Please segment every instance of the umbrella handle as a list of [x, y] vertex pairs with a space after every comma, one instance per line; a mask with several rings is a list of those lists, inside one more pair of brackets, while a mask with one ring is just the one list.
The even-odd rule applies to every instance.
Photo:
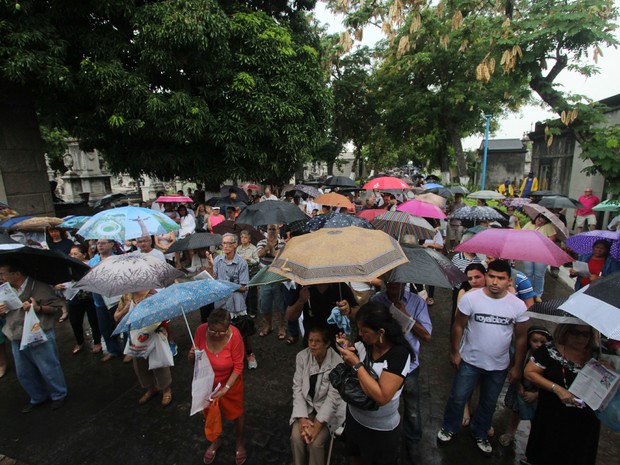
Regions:
[[192, 347], [195, 348], [196, 348], [195, 342], [190, 328], [186, 316], [184, 309], [182, 307], [182, 314], [184, 318], [185, 323], [188, 330], [189, 335], [192, 343]]

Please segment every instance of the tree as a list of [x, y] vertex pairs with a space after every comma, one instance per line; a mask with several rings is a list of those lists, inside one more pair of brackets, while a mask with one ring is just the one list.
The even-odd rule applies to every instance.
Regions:
[[228, 178], [285, 180], [315, 150], [329, 123], [330, 98], [319, 62], [318, 39], [306, 26], [304, 9], [314, 6], [313, 1], [297, 2], [296, 9], [282, 1], [165, 0], [161, 1], [95, 0], [78, 2], [55, 0], [45, 2], [27, 0], [21, 3], [1, 2], [0, 10], [0, 86], [7, 89], [17, 87], [32, 95], [43, 122], [52, 127], [61, 127], [81, 140], [85, 149], [96, 148], [101, 151], [112, 170], [136, 176], [145, 173], [167, 179], [176, 176], [216, 183]]

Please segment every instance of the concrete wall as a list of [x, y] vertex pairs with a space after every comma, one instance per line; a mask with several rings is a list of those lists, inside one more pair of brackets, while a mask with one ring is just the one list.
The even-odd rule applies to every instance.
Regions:
[[520, 179], [524, 178], [525, 161], [526, 153], [496, 153], [490, 152], [487, 156], [487, 174], [485, 184], [485, 189], [490, 190], [494, 190], [508, 178], [516, 185]]
[[29, 94], [20, 88], [10, 88], [0, 85], [0, 201], [8, 203], [10, 207], [22, 214], [54, 216], [54, 209], [47, 175], [42, 142], [40, 137], [39, 126]]

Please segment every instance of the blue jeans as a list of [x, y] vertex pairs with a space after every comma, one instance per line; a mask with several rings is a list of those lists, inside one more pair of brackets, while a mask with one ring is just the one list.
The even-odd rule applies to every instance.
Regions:
[[464, 405], [470, 397], [477, 383], [480, 382], [480, 394], [479, 403], [474, 416], [470, 424], [472, 435], [477, 438], [487, 439], [488, 431], [492, 424], [492, 418], [496, 407], [496, 403], [506, 378], [507, 370], [488, 371], [474, 366], [461, 360], [459, 369], [456, 374], [453, 383], [451, 392], [444, 411], [443, 426], [444, 430], [455, 433], [460, 430], [463, 416]]
[[545, 275], [547, 268], [546, 264], [524, 261], [523, 264], [523, 272], [529, 279], [532, 284], [535, 293], [537, 297], [541, 297], [544, 291], [544, 283]]
[[401, 396], [404, 400], [403, 421], [404, 435], [408, 448], [416, 449], [422, 437], [422, 424], [420, 412], [420, 397], [419, 374], [419, 367], [418, 367], [406, 376], [403, 389]]
[[114, 308], [110, 310], [106, 307], [96, 306], [96, 310], [97, 318], [101, 335], [104, 339], [107, 352], [114, 356], [119, 356], [123, 353], [117, 336], [111, 336], [115, 328], [115, 323], [113, 319]]
[[58, 353], [54, 330], [45, 331], [48, 341], [38, 345], [20, 350], [21, 340], [11, 341], [17, 376], [20, 383], [29, 396], [31, 404], [39, 404], [51, 398], [53, 400], [60, 400], [65, 398], [68, 392]]
[[280, 283], [276, 283], [265, 285], [260, 287], [260, 312], [263, 314], [272, 314], [274, 304], [277, 313], [286, 313], [286, 303], [284, 297], [284, 286]]

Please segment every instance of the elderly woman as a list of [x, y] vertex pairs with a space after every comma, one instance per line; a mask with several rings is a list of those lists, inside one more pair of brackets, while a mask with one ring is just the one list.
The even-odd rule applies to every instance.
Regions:
[[297, 354], [296, 361], [296, 369], [293, 381], [293, 410], [290, 421], [292, 426], [291, 445], [294, 465], [324, 465], [325, 443], [329, 437], [329, 432], [334, 430], [344, 423], [345, 413], [345, 405], [336, 389], [331, 386], [329, 379], [329, 374], [336, 365], [342, 362], [341, 358], [331, 347], [331, 334], [328, 328], [323, 327], [311, 328], [308, 337], [308, 347]]
[[[527, 261], [523, 261], [523, 271], [529, 279], [533, 286], [536, 297], [535, 298], [536, 302], [541, 302], [544, 289], [545, 274], [548, 266], [545, 264]], [[527, 223], [523, 228], [525, 230], [534, 230], [539, 232], [547, 237], [553, 242], [555, 242], [557, 236], [557, 232], [555, 228], [548, 218], [541, 214], [539, 214], [534, 220]]]
[[548, 465], [595, 465], [600, 429], [600, 423], [592, 410], [577, 399], [568, 390], [581, 369], [594, 355], [595, 335], [591, 327], [584, 324], [561, 324], [556, 327], [553, 340], [535, 351], [525, 368], [524, 377], [540, 388], [537, 409], [532, 421], [531, 430], [526, 450], [527, 461], [533, 465], [543, 464]]
[[[229, 312], [222, 307], [211, 312], [207, 322], [198, 327], [194, 337], [195, 347], [190, 350], [188, 357], [190, 361], [194, 361], [196, 348], [205, 351], [215, 374], [213, 388], [219, 384], [223, 386], [211, 397], [217, 401], [224, 417], [235, 422], [236, 447], [235, 464], [242, 465], [247, 459], [247, 452], [244, 445], [244, 407], [243, 384], [244, 348], [243, 339], [238, 329], [231, 325], [231, 318]], [[222, 441], [220, 436], [211, 443], [204, 455], [203, 460], [204, 464], [211, 464], [215, 460], [217, 451]], [[206, 418], [209, 408], [215, 407], [208, 407], [204, 413]]]

